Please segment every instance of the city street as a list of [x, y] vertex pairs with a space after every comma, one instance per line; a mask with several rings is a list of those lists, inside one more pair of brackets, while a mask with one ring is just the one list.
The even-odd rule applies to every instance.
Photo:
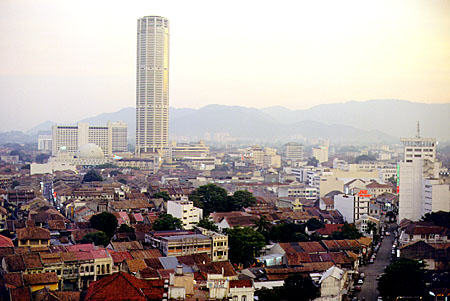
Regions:
[[365, 280], [361, 288], [362, 289], [358, 296], [359, 300], [363, 300], [364, 297], [368, 301], [373, 301], [377, 300], [378, 294], [376, 277], [382, 274], [386, 266], [390, 264], [392, 246], [394, 241], [394, 237], [391, 231], [393, 229], [389, 229], [391, 236], [385, 236], [383, 240], [380, 248], [376, 256], [376, 258], [373, 264], [369, 264], [365, 266], [360, 268], [359, 271], [365, 273]]

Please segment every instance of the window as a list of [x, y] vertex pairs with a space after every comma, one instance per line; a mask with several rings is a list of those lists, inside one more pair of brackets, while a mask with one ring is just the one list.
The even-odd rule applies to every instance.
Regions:
[[248, 296], [244, 295], [241, 297], [241, 301], [247, 301], [247, 297]]

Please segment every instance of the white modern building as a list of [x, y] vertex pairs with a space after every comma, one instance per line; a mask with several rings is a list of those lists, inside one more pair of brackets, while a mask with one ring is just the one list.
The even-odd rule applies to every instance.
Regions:
[[320, 163], [327, 162], [328, 160], [328, 147], [326, 146], [320, 146], [320, 147], [312, 149], [312, 154], [319, 162]]
[[90, 144], [95, 144], [101, 148], [105, 157], [111, 157], [115, 153], [119, 153], [126, 152], [128, 148], [127, 135], [127, 124], [123, 122], [108, 122], [106, 126], [94, 126], [87, 123], [79, 123], [76, 125], [70, 125], [66, 126], [62, 125], [54, 125], [52, 129], [52, 155], [56, 156], [61, 152], [76, 154], [83, 145]]
[[136, 154], [161, 152], [168, 147], [169, 131], [168, 132], [169, 122], [169, 22], [166, 18], [159, 16], [146, 16], [138, 19], [137, 24], [137, 52], [136, 75]]
[[52, 135], [39, 135], [38, 138], [38, 150], [44, 152], [51, 152], [52, 150]]
[[334, 209], [339, 211], [343, 215], [344, 221], [349, 223], [353, 223], [361, 218], [364, 214], [369, 215], [369, 209], [370, 197], [362, 194], [349, 195], [345, 194], [334, 195]]
[[450, 179], [448, 174], [442, 175], [438, 178], [429, 178], [424, 180], [423, 184], [423, 188], [424, 208], [425, 213], [441, 211], [450, 212]]
[[192, 229], [202, 218], [203, 210], [194, 206], [192, 201], [186, 200], [179, 200], [175, 201], [167, 201], [167, 213], [175, 217], [180, 219], [182, 222], [183, 228], [187, 230]]
[[404, 219], [416, 221], [420, 219], [424, 214], [432, 211], [432, 206], [430, 196], [426, 200], [424, 195], [425, 191], [424, 182], [426, 178], [438, 178], [440, 164], [436, 160], [436, 138], [424, 138], [420, 137], [419, 127], [415, 138], [402, 138], [401, 140], [404, 145], [404, 161], [399, 163], [399, 222]]

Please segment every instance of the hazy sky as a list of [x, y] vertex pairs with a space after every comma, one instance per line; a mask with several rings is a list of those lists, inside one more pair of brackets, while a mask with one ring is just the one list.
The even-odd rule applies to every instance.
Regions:
[[26, 0], [0, 0], [0, 130], [27, 129], [43, 121], [69, 122], [101, 113], [135, 105], [136, 18], [155, 14], [168, 17], [170, 21], [170, 105], [177, 107], [200, 107], [211, 103], [257, 107], [280, 105], [295, 109], [307, 108], [317, 104], [383, 98], [396, 98], [422, 102], [439, 103], [450, 102], [450, 0], [401, 0], [257, 1], [166, 1]]

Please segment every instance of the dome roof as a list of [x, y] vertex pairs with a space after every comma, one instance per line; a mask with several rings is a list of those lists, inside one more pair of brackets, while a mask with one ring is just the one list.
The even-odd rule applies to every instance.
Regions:
[[83, 159], [102, 159], [104, 158], [104, 154], [101, 148], [95, 144], [91, 143], [89, 143], [80, 147], [77, 154], [78, 158]]

